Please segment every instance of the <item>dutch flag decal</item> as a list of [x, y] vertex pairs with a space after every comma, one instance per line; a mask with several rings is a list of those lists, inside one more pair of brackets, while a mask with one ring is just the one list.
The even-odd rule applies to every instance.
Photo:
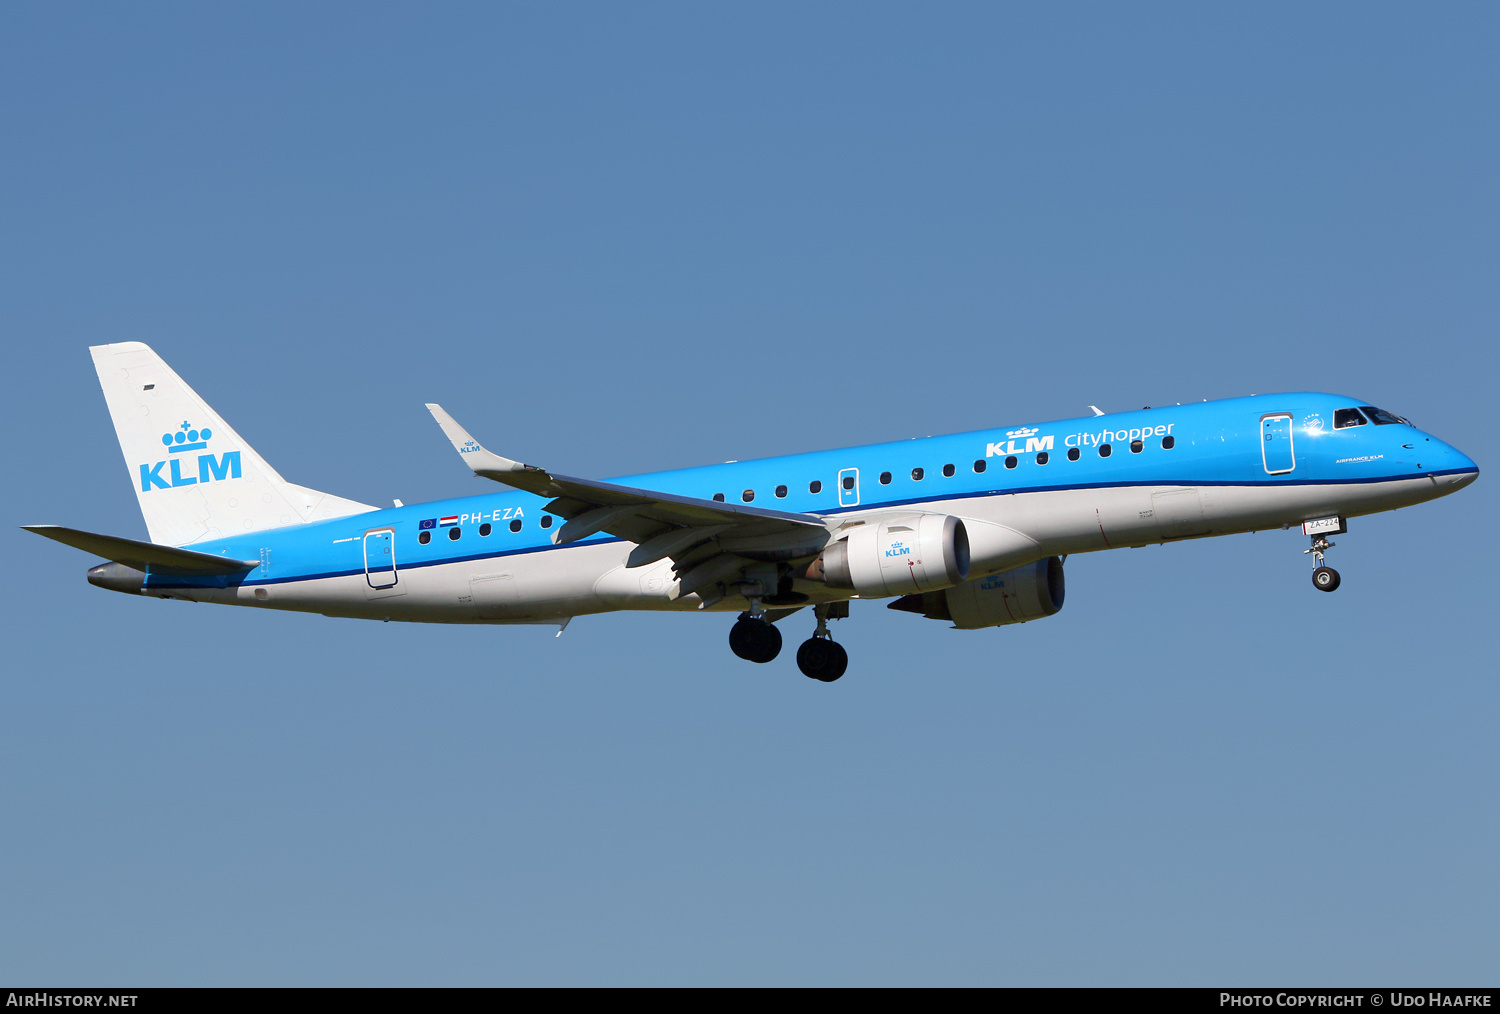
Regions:
[[454, 515], [441, 518], [439, 521], [440, 526], [444, 527], [453, 526], [458, 524], [458, 516]]

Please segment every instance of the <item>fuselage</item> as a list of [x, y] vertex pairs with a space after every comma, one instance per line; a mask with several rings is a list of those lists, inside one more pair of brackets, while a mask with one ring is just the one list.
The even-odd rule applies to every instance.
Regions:
[[[1448, 444], [1387, 413], [1356, 411], [1369, 403], [1335, 394], [1291, 393], [1165, 407], [622, 477], [620, 485], [820, 516], [832, 531], [889, 512], [934, 512], [963, 518], [973, 548], [970, 578], [1005, 571], [1044, 557], [1288, 526], [1329, 515], [1345, 518], [1411, 505], [1453, 492], [1478, 476], [1476, 463]], [[380, 619], [444, 622], [545, 622], [614, 609], [697, 609], [705, 604], [695, 595], [673, 598], [671, 560], [636, 569], [625, 566], [632, 544], [603, 533], [563, 547], [552, 543], [558, 527], [541, 496], [497, 486], [471, 495], [197, 542], [194, 551], [263, 562], [243, 577], [146, 576], [144, 594]], [[799, 580], [797, 593], [810, 603], [848, 598], [850, 593]], [[710, 604], [717, 610], [744, 610], [747, 601], [733, 594]]]

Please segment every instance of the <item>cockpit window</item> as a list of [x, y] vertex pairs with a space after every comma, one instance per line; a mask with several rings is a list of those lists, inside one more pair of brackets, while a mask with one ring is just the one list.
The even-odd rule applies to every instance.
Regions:
[[1410, 425], [1409, 421], [1379, 408], [1368, 406], [1362, 406], [1361, 410], [1377, 425], [1401, 424]]
[[1339, 429], [1356, 426], [1366, 425], [1366, 420], [1357, 408], [1343, 408], [1335, 410], [1334, 419], [1334, 428]]

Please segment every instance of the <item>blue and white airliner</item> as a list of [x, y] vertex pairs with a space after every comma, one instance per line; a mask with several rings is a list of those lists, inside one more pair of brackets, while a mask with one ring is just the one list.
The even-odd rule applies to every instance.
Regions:
[[520, 463], [487, 450], [437, 404], [426, 406], [471, 472], [500, 486], [471, 496], [381, 509], [287, 482], [145, 344], [129, 342], [93, 347], [91, 353], [150, 537], [149, 543], [42, 524], [28, 530], [107, 559], [87, 573], [95, 586], [133, 594], [388, 621], [565, 625], [575, 616], [614, 610], [689, 610], [736, 613], [729, 646], [740, 659], [769, 663], [782, 648], [777, 622], [809, 608], [817, 627], [796, 653], [803, 674], [828, 683], [844, 675], [848, 655], [829, 635], [828, 620], [848, 616], [849, 601], [889, 598], [889, 607], [976, 630], [1055, 615], [1064, 603], [1063, 561], [1071, 554], [1299, 525], [1310, 538], [1314, 587], [1331, 593], [1341, 580], [1323, 557], [1351, 517], [1408, 506], [1452, 493], [1475, 480], [1479, 469], [1469, 457], [1403, 418], [1350, 397], [1315, 392], [1263, 395], [1064, 420], [595, 481]]

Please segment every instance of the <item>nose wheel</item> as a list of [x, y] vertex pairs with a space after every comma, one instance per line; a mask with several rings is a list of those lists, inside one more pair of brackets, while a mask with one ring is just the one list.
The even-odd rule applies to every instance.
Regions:
[[1334, 592], [1340, 585], [1342, 579], [1336, 570], [1324, 564], [1324, 553], [1336, 545], [1323, 536], [1313, 535], [1311, 548], [1304, 550], [1304, 554], [1312, 554], [1316, 565], [1312, 575], [1312, 582], [1317, 589], [1324, 592]]
[[1321, 566], [1315, 569], [1312, 575], [1313, 584], [1319, 591], [1332, 592], [1339, 587], [1341, 580], [1339, 573], [1331, 567]]

